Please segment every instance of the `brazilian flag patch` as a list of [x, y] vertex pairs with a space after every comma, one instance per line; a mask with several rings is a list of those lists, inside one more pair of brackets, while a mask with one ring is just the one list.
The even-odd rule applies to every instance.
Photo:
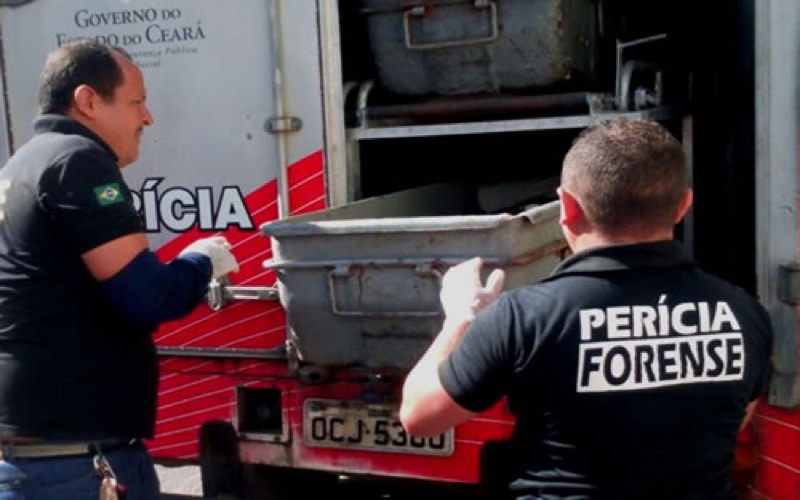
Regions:
[[105, 206], [123, 202], [124, 198], [122, 191], [118, 183], [111, 183], [93, 188], [97, 200], [100, 206]]

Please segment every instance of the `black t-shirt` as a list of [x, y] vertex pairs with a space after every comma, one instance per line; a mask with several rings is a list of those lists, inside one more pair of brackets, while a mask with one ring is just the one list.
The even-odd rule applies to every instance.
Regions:
[[131, 194], [121, 175], [113, 151], [88, 129], [63, 115], [43, 115], [34, 122], [35, 136], [19, 149], [0, 172], [0, 433], [55, 439], [78, 440], [113, 438], [152, 437], [154, 429], [158, 368], [154, 343], [150, 336], [156, 325], [136, 324], [122, 317], [104, 296], [98, 283], [89, 273], [80, 256], [87, 251], [122, 236], [143, 231], [142, 222], [133, 205]]
[[547, 280], [509, 291], [479, 314], [449, 358], [439, 366], [439, 375], [445, 389], [464, 408], [481, 412], [507, 395], [507, 404], [516, 418], [509, 483], [515, 495], [597, 498], [634, 499], [733, 498], [733, 490], [729, 480], [738, 429], [747, 404], [757, 398], [765, 386], [772, 341], [772, 328], [765, 308], [741, 289], [702, 271], [689, 259], [677, 241], [611, 246], [578, 253], [565, 260]]

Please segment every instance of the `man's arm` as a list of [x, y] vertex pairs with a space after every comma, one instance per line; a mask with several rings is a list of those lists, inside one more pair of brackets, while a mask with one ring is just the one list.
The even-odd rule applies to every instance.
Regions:
[[475, 416], [475, 413], [463, 408], [454, 401], [440, 383], [438, 368], [460, 341], [476, 314], [496, 299], [502, 289], [505, 273], [500, 269], [493, 271], [487, 280], [486, 287], [481, 283], [480, 272], [483, 261], [479, 258], [473, 258], [448, 270], [443, 279], [440, 298], [445, 314], [445, 320], [441, 331], [420, 360], [409, 373], [404, 384], [399, 417], [405, 428], [411, 434], [417, 436], [427, 436], [436, 435]]
[[475, 416], [475, 414], [459, 406], [450, 396], [441, 385], [438, 374], [438, 366], [449, 354], [462, 337], [471, 322], [464, 320], [456, 322], [446, 320], [441, 331], [420, 360], [409, 373], [404, 384], [399, 417], [405, 429], [411, 434], [417, 436], [427, 436], [436, 435]]
[[758, 403], [758, 399], [748, 404], [746, 408], [745, 414], [739, 429], [740, 432], [746, 429], [750, 423], [755, 412]]
[[134, 233], [120, 237], [91, 249], [83, 254], [82, 258], [89, 271], [97, 281], [102, 282], [114, 276], [143, 251], [148, 248], [148, 242], [145, 233]]
[[199, 239], [187, 246], [174, 260], [167, 264], [160, 262], [156, 255], [149, 250], [145, 233], [132, 233], [102, 244], [82, 254], [82, 258], [90, 273], [101, 285], [104, 293], [122, 315], [135, 322], [151, 324], [183, 317], [196, 307], [206, 293], [210, 280], [238, 270], [239, 266], [230, 250], [231, 246], [225, 238], [220, 236]]
[[[132, 233], [118, 238], [98, 246], [84, 253], [81, 257], [92, 275], [98, 282], [104, 282], [116, 275], [144, 251], [148, 249], [148, 243], [145, 233]], [[188, 253], [199, 253], [209, 258], [212, 266], [212, 277], [217, 278], [229, 273], [238, 271], [238, 264], [230, 251], [230, 245], [224, 237], [215, 236], [196, 240], [181, 251], [179, 258]]]

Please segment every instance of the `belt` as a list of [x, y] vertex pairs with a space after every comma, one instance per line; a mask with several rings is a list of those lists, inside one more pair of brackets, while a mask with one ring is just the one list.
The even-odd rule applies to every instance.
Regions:
[[116, 450], [127, 447], [139, 442], [138, 438], [137, 439], [118, 440], [91, 442], [57, 443], [35, 442], [1, 442], [4, 454], [11, 458], [39, 458], [73, 456], [89, 455], [97, 452], [98, 446], [102, 452], [109, 453]]

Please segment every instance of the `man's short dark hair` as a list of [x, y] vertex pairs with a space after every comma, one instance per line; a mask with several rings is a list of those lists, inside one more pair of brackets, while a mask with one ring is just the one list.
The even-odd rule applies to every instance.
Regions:
[[669, 228], [673, 226], [682, 199], [689, 186], [689, 176], [685, 153], [681, 144], [665, 127], [655, 122], [642, 120], [617, 119], [593, 126], [581, 132], [564, 159], [562, 174], [562, 186], [578, 198], [589, 223], [607, 234]]
[[57, 49], [48, 56], [40, 79], [39, 96], [40, 113], [65, 114], [72, 104], [73, 91], [81, 85], [89, 85], [106, 101], [113, 100], [115, 90], [123, 81], [123, 73], [114, 57], [115, 52], [130, 58], [123, 49], [106, 45], [90, 39], [79, 39], [68, 43]]

